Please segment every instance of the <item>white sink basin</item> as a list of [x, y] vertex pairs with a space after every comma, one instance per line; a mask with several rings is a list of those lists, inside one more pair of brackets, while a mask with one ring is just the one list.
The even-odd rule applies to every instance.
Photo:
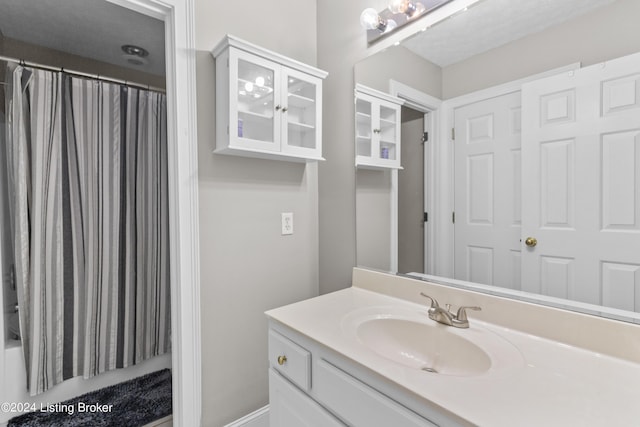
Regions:
[[350, 313], [343, 319], [342, 326], [344, 331], [369, 351], [386, 360], [426, 375], [437, 375], [465, 377], [493, 374], [524, 366], [524, 359], [515, 346], [481, 322], [471, 319], [469, 329], [462, 329], [440, 324], [427, 317], [426, 310], [412, 310], [395, 307], [372, 307]]
[[366, 321], [359, 325], [356, 332], [358, 339], [376, 353], [391, 360], [409, 367], [432, 373], [461, 376], [482, 374], [490, 369], [492, 364], [488, 354], [475, 344], [459, 335], [453, 334], [444, 327], [395, 318], [380, 318]]

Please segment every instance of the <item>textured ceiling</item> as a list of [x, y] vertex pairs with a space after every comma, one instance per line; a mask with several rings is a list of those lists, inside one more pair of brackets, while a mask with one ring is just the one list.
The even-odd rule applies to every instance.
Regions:
[[482, 0], [467, 11], [460, 13], [405, 41], [403, 45], [420, 56], [442, 67], [450, 65], [531, 34], [539, 32], [603, 5], [611, 3], [616, 0]]
[[[160, 21], [113, 4], [105, 0], [0, 0], [0, 30], [5, 37], [66, 52], [77, 55], [158, 75], [165, 75], [164, 46], [164, 23]], [[121, 48], [125, 43], [140, 46], [149, 51], [148, 64], [141, 66], [130, 65], [123, 56]]]

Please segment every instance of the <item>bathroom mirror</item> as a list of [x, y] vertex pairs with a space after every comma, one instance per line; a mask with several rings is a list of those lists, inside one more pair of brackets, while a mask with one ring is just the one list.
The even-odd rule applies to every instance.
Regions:
[[[520, 112], [520, 93], [523, 84], [558, 74], [568, 75], [579, 69], [640, 52], [640, 30], [632, 18], [640, 15], [640, 4], [633, 0], [600, 0], [549, 2], [535, 2], [516, 0], [482, 0], [466, 11], [454, 16], [356, 64], [354, 70], [354, 82], [406, 99], [402, 114], [401, 170], [378, 170], [356, 169], [356, 208], [357, 262], [359, 266], [417, 276], [441, 283], [632, 322], [640, 323], [640, 250], [640, 234], [633, 235], [628, 251], [639, 253], [613, 271], [602, 259], [593, 278], [600, 288], [597, 295], [586, 297], [566, 287], [540, 286], [537, 292], [523, 291], [520, 278], [524, 271], [517, 260], [522, 252], [535, 250], [536, 243], [515, 224], [509, 237], [514, 262], [501, 262], [478, 251], [475, 258], [461, 250], [465, 234], [474, 231], [464, 227], [468, 219], [460, 213], [461, 206], [478, 193], [467, 189], [464, 198], [460, 192], [461, 178], [455, 173], [457, 140], [451, 133], [460, 131], [457, 113], [472, 119], [487, 116], [468, 107], [511, 94], [515, 97], [509, 111]], [[497, 215], [505, 209], [522, 216], [523, 198], [531, 195], [520, 187], [519, 169], [513, 169], [502, 190], [493, 190], [503, 195], [514, 194], [490, 209]], [[640, 160], [629, 166], [636, 172], [630, 185], [632, 221], [640, 221]], [[577, 280], [567, 261], [557, 260], [544, 267], [568, 284]], [[629, 95], [634, 108], [640, 98], [640, 81], [635, 72], [628, 77], [631, 84], [620, 91]], [[605, 279], [619, 286], [612, 299], [601, 286]], [[469, 132], [482, 132], [481, 121], [467, 120]], [[457, 265], [474, 262], [481, 274], [473, 273], [470, 265], [462, 272]], [[518, 127], [524, 118], [514, 116], [507, 126]], [[634, 153], [640, 152], [637, 137], [629, 146]], [[576, 210], [571, 214], [577, 220], [590, 212]], [[464, 178], [472, 189], [477, 177], [470, 175]], [[490, 167], [480, 173], [496, 173]], [[582, 252], [596, 251], [586, 245]], [[604, 91], [609, 83], [603, 82], [600, 87]], [[634, 132], [637, 126], [630, 124], [629, 130]], [[594, 193], [603, 190], [594, 185]], [[519, 147], [511, 152], [520, 154]]]

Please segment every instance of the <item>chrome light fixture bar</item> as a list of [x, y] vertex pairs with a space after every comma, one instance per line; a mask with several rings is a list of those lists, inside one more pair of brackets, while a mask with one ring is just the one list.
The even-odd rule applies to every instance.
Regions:
[[371, 43], [377, 40], [396, 29], [408, 24], [416, 19], [429, 13], [452, 0], [423, 0], [419, 1], [409, 0], [391, 0], [389, 6], [383, 10], [379, 12], [372, 8], [368, 8], [363, 11], [360, 17], [360, 22], [362, 26], [367, 32], [367, 42]]

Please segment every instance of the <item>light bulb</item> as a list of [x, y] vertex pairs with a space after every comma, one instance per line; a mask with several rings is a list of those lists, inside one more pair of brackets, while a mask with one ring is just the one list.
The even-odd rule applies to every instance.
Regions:
[[391, 12], [395, 14], [404, 13], [410, 18], [417, 16], [421, 14], [425, 11], [425, 7], [422, 3], [418, 2], [414, 2], [409, 0], [392, 0], [388, 7]]
[[376, 10], [372, 8], [366, 8], [362, 13], [360, 17], [360, 22], [362, 27], [368, 30], [373, 29], [378, 29], [380, 25], [381, 20]]
[[418, 2], [416, 2], [415, 5], [415, 9], [411, 16], [411, 17], [415, 17], [420, 15], [425, 11], [425, 7], [422, 3]]
[[397, 23], [396, 21], [392, 19], [388, 19], [387, 21], [386, 19], [386, 28], [384, 31], [385, 33], [391, 31], [397, 27]]
[[409, 4], [409, 0], [392, 0], [389, 5], [388, 8], [392, 13], [396, 14], [400, 13], [404, 13], [407, 11]]
[[260, 76], [255, 79], [255, 84], [260, 87], [264, 86], [265, 81], [264, 77]]
[[254, 84], [251, 82], [246, 82], [245, 85], [245, 90], [248, 92], [252, 92], [254, 88]]

